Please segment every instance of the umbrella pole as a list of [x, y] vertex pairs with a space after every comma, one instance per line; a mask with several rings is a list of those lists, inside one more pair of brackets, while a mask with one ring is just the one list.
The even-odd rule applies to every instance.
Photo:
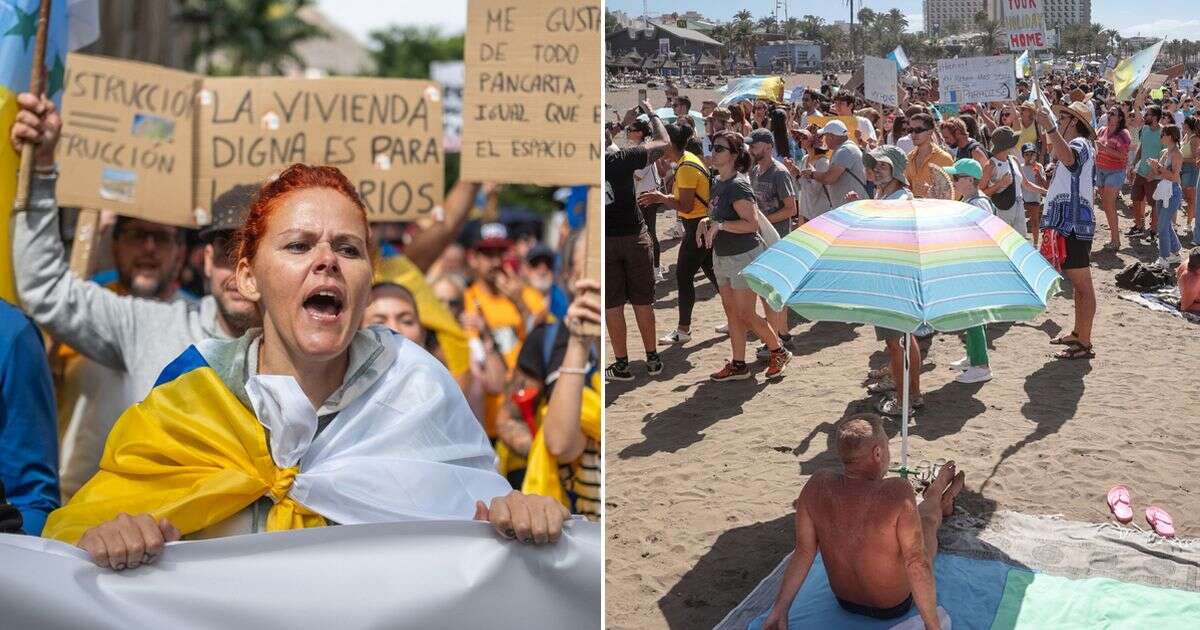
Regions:
[[905, 333], [902, 346], [904, 371], [902, 380], [903, 392], [901, 397], [902, 405], [902, 415], [901, 434], [902, 438], [901, 451], [901, 468], [907, 471], [907, 449], [908, 430], [907, 428], [909, 416], [909, 377], [910, 379], [909, 351], [910, 335]]

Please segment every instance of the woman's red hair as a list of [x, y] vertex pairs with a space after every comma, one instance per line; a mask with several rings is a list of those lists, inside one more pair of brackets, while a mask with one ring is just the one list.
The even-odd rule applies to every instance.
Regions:
[[301, 190], [313, 188], [326, 188], [342, 193], [361, 211], [364, 228], [369, 238], [369, 227], [366, 208], [354, 186], [338, 168], [329, 166], [312, 166], [296, 162], [283, 171], [276, 179], [266, 182], [252, 199], [245, 223], [235, 236], [237, 261], [243, 258], [253, 262], [260, 241], [266, 233], [268, 219], [286, 195]]

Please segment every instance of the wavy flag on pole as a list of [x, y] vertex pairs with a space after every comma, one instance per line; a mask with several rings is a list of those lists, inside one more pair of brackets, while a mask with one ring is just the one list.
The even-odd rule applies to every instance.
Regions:
[[1054, 112], [1051, 104], [1040, 87], [1040, 82], [1034, 79], [1032, 88], [1027, 102], [1036, 106], [1039, 110], [1044, 107], [1049, 111], [1049, 116], [1053, 125], [1057, 126], [1057, 118]]
[[887, 58], [891, 59], [896, 62], [898, 69], [902, 72], [908, 68], [911, 64], [902, 48], [899, 44], [894, 50], [887, 54]]
[[1031, 73], [1031, 69], [1029, 55], [1029, 51], [1025, 50], [1015, 61], [1015, 69], [1017, 77], [1029, 77]]
[[1150, 75], [1154, 63], [1165, 40], [1161, 40], [1155, 44], [1136, 53], [1132, 56], [1121, 60], [1114, 70], [1114, 86], [1116, 90], [1116, 99], [1121, 100], [1130, 99], [1139, 86], [1143, 84]]
[[[0, 128], [5, 138], [0, 144], [0, 299], [17, 303], [11, 257], [10, 216], [15, 197], [20, 158], [7, 138], [17, 112], [16, 95], [30, 89], [30, 74], [36, 41], [40, 0], [0, 0]], [[94, 0], [52, 0], [45, 55], [47, 94], [60, 105], [64, 78], [67, 50], [91, 44], [99, 35], [98, 3]]]
[[765, 100], [780, 104], [784, 102], [783, 95], [785, 83], [781, 76], [750, 76], [737, 79], [729, 83], [725, 91], [726, 95], [717, 106], [724, 107], [737, 102], [749, 100]]

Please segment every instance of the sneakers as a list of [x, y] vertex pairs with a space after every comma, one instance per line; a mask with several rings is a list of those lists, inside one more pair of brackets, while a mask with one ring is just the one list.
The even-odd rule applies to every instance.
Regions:
[[605, 374], [606, 380], [613, 381], [633, 381], [633, 376], [629, 368], [628, 360], [622, 359], [618, 359], [605, 370]]
[[664, 282], [666, 278], [665, 277], [665, 273], [662, 267], [654, 267], [654, 277], [656, 283]]
[[969, 357], [963, 357], [963, 358], [954, 362], [949, 364], [949, 368], [956, 371], [963, 372], [971, 367]]
[[1169, 256], [1165, 259], [1167, 263], [1171, 265], [1180, 264], [1182, 260], [1179, 252], [1175, 252]]
[[748, 365], [744, 362], [727, 361], [723, 369], [715, 373], [710, 376], [711, 380], [716, 381], [743, 380], [750, 378], [751, 374]]
[[667, 346], [685, 343], [691, 340], [690, 334], [676, 329], [659, 338], [658, 343], [660, 345]]
[[769, 353], [768, 367], [764, 376], [769, 380], [781, 376], [783, 370], [792, 358], [791, 353], [782, 347], [777, 351]]
[[1147, 231], [1145, 228], [1134, 225], [1129, 228], [1124, 234], [1128, 237], [1135, 237], [1143, 235], [1147, 233]]
[[[882, 414], [891, 417], [898, 417], [902, 416], [903, 407], [901, 402], [898, 398], [892, 397], [887, 397], [879, 400], [876, 404], [876, 410]], [[923, 396], [918, 396], [910, 401], [909, 411], [910, 421], [910, 427], [913, 423], [911, 419], [924, 405]]]
[[663, 362], [661, 358], [656, 352], [651, 355], [648, 355], [645, 362], [648, 376], [655, 376], [659, 374], [663, 371]]
[[721, 334], [728, 334], [729, 327], [727, 323], [722, 325], [718, 326], [714, 329], [716, 333]]
[[877, 382], [869, 384], [867, 388], [868, 392], [872, 394], [880, 394], [895, 391], [896, 387], [895, 383], [889, 376], [883, 378]]
[[1159, 257], [1153, 264], [1153, 266], [1163, 269], [1168, 268], [1170, 264], [1168, 259]]
[[959, 375], [954, 381], [970, 384], [986, 382], [992, 380], [992, 374], [989, 367], [977, 366], [970, 366]]

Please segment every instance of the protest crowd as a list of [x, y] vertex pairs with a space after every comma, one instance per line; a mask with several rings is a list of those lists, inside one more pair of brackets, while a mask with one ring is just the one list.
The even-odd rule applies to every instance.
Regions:
[[[86, 279], [69, 269], [72, 209], [59, 207], [55, 194], [73, 174], [56, 169], [55, 146], [63, 123], [52, 101], [25, 92], [8, 140], [18, 152], [28, 142], [37, 146], [28, 206], [13, 213], [13, 267], [20, 304], [0, 304], [0, 531], [57, 538], [84, 547], [98, 564], [120, 570], [156, 560], [165, 542], [324, 524], [436, 518], [491, 521], [502, 536], [536, 544], [557, 540], [570, 513], [598, 521], [600, 510], [598, 339], [588, 325], [599, 324], [598, 282], [584, 278], [586, 187], [558, 189], [552, 216], [500, 206], [501, 186], [458, 181], [446, 192], [444, 221], [369, 224], [357, 190], [337, 168], [293, 164], [274, 179], [225, 191], [213, 202], [212, 223], [195, 230], [105, 212], [95, 246], [102, 271]], [[280, 425], [270, 425], [269, 400], [317, 412], [315, 447], [324, 433], [339, 434], [338, 425], [374, 423], [363, 448], [394, 459], [395, 497], [369, 497], [394, 511], [348, 507], [339, 513], [285, 497], [296, 472], [279, 479], [268, 459], [260, 482], [252, 464], [224, 451], [242, 428], [220, 429], [222, 416], [267, 426], [271, 452], [281, 449]], [[292, 374], [304, 392], [271, 389], [256, 374]], [[248, 470], [240, 481], [218, 480], [230, 470]], [[221, 484], [241, 485], [241, 501], [213, 498], [240, 492]], [[278, 510], [287, 505], [291, 522], [280, 526]], [[199, 374], [211, 367], [218, 377], [202, 384]], [[211, 478], [197, 471], [221, 461]], [[343, 494], [331, 502], [354, 503]]]
[[[1118, 278], [1118, 287], [1146, 291], [1178, 285], [1173, 298], [1177, 312], [1200, 314], [1200, 223], [1195, 206], [1200, 152], [1200, 89], [1180, 71], [1153, 85], [1118, 85], [1093, 67], [1067, 63], [1038, 74], [1016, 71], [1016, 92], [1005, 101], [945, 103], [936, 66], [901, 66], [894, 107], [867, 99], [861, 75], [847, 83], [822, 75], [821, 83], [784, 93], [782, 77], [760, 77], [727, 85], [720, 100], [693, 101], [667, 81], [664, 103], [650, 103], [642, 89], [637, 107], [614, 111], [606, 127], [606, 183], [611, 192], [606, 208], [605, 315], [614, 356], [605, 377], [635, 389], [671, 369], [671, 347], [709, 346], [713, 336], [692, 326], [698, 286], [707, 280], [726, 317], [715, 333], [729, 338], [729, 359], [707, 367], [712, 382], [760, 378], [771, 383], [730, 394], [737, 402], [773, 386], [801, 392], [780, 383], [792, 358], [794, 316], [776, 309], [752, 290], [743, 271], [788, 273], [762, 260], [808, 270], [814, 262], [772, 245], [831, 211], [862, 200], [957, 200], [1003, 221], [1065, 278], [1062, 289], [1073, 304], [1072, 326], [1050, 338], [1051, 363], [1093, 360], [1105, 342], [1092, 334], [1097, 302], [1092, 276], [1093, 238], [1099, 228], [1111, 233], [1103, 252], [1128, 254], [1136, 260]], [[812, 473], [796, 503], [796, 547], [762, 628], [782, 628], [814, 557], [816, 540], [841, 610], [882, 619], [898, 618], [916, 607], [927, 627], [937, 627], [931, 568], [938, 549], [937, 531], [963, 487], [964, 474], [951, 460], [923, 479], [925, 501], [915, 510], [907, 480], [887, 477], [892, 456], [881, 416], [922, 420], [921, 377], [935, 334], [958, 334], [963, 353], [945, 359], [959, 383], [980, 385], [1005, 374], [992, 372], [986, 325], [974, 325], [958, 333], [903, 332], [875, 326], [875, 336], [886, 347], [887, 364], [862, 372], [874, 413], [853, 413], [836, 424], [830, 442], [844, 470]], [[790, 243], [830, 247], [838, 229], [869, 231], [839, 223], [845, 215]], [[1169, 516], [1146, 513], [1156, 534], [1173, 535]], [[669, 238], [679, 249], [674, 271], [660, 264]], [[848, 266], [812, 282], [848, 281]], [[885, 533], [869, 544], [861, 538], [863, 523]], [[1157, 278], [1157, 286], [1124, 285], [1122, 278]], [[637, 335], [627, 334], [626, 304], [632, 305]], [[805, 335], [819, 348], [840, 342], [812, 339], [816, 326]], [[757, 338], [758, 348], [750, 358], [746, 345]], [[909, 384], [905, 411], [901, 373]], [[677, 286], [655, 288], [673, 275]], [[822, 284], [819, 290], [855, 292]], [[859, 554], [863, 546], [887, 551]], [[922, 204], [912, 205], [919, 221]], [[901, 547], [890, 555], [897, 536]]]
[[[665, 110], [646, 101], [607, 126], [607, 183], [613, 192], [607, 209], [606, 316], [615, 359], [606, 372], [608, 380], [633, 381], [623, 308], [632, 303], [645, 360], [645, 375], [652, 377], [664, 368], [658, 348], [689, 343], [698, 271], [717, 287], [728, 321], [715, 332], [730, 335], [732, 358], [712, 374], [713, 381], [752, 378], [745, 355], [747, 334], [760, 340], [756, 358], [766, 362], [765, 379], [775, 379], [788, 363], [789, 329], [785, 313], [759, 305], [738, 273], [778, 239], [828, 211], [860, 199], [957, 199], [996, 215], [1031, 242], [1072, 283], [1076, 312], [1074, 330], [1053, 340], [1063, 360], [1095, 357], [1091, 328], [1095, 304], [1089, 264], [1097, 216], [1106, 221], [1112, 238], [1105, 249], [1122, 249], [1122, 239], [1156, 242], [1158, 255], [1139, 266], [1175, 277], [1182, 291], [1180, 310], [1200, 313], [1195, 276], [1200, 260], [1184, 248], [1199, 244], [1196, 209], [1197, 164], [1200, 160], [1200, 97], [1190, 81], [1171, 80], [1154, 91], [1143, 87], [1130, 99], [1118, 100], [1113, 85], [1094, 73], [1059, 71], [1018, 80], [1018, 99], [1002, 102], [939, 105], [936, 72], [913, 66], [899, 87], [902, 108], [867, 102], [861, 92], [825, 82], [820, 89], [797, 89], [796, 98], [777, 101], [749, 96], [720, 105], [712, 99], [698, 105], [668, 89]], [[654, 284], [666, 278], [655, 225], [670, 221], [667, 235], [679, 239], [678, 315], [653, 309]], [[877, 410], [899, 416], [892, 375], [901, 363], [901, 334], [881, 329], [876, 331], [892, 357], [892, 366], [870, 372], [870, 392], [883, 394]], [[965, 384], [992, 379], [983, 327], [965, 332], [965, 356], [952, 364]], [[1115, 200], [1125, 193], [1132, 198], [1132, 218], [1119, 217]], [[918, 374], [910, 385], [914, 409], [922, 406]], [[919, 347], [929, 347], [927, 336], [911, 346], [912, 362], [920, 364]]]

